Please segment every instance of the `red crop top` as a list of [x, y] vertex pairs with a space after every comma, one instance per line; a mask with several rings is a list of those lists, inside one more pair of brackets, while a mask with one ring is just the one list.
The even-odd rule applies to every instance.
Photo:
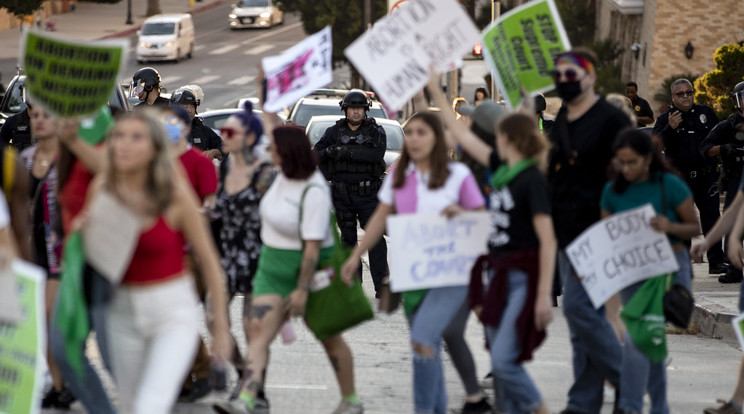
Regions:
[[167, 224], [161, 215], [151, 228], [141, 233], [130, 264], [121, 283], [146, 284], [160, 281], [184, 272], [184, 248], [185, 240], [182, 233], [171, 229]]

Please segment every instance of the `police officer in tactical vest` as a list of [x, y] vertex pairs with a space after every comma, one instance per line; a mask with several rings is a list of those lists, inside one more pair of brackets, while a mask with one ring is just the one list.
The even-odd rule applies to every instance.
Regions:
[[[712, 159], [720, 155], [726, 180], [726, 195], [723, 209], [727, 209], [738, 191], [744, 167], [744, 82], [740, 82], [734, 88], [730, 95], [736, 111], [726, 119], [718, 123], [711, 131], [701, 145], [700, 151], [703, 155]], [[718, 278], [721, 283], [737, 283], [742, 281], [742, 271], [731, 266], [725, 275]]]
[[[384, 129], [366, 114], [371, 105], [370, 99], [364, 91], [353, 89], [346, 94], [340, 104], [345, 117], [327, 129], [315, 147], [320, 161], [320, 168], [326, 178], [331, 181], [333, 201], [343, 242], [348, 246], [355, 246], [357, 242], [357, 219], [363, 229], [377, 207], [378, 202], [377, 195], [385, 169], [384, 155], [386, 150], [386, 135]], [[389, 276], [386, 241], [382, 239], [369, 253], [370, 269], [375, 289], [378, 297], [385, 277]]]
[[0, 130], [0, 141], [5, 145], [11, 145], [19, 152], [33, 144], [31, 135], [30, 118], [28, 112], [29, 107], [28, 103], [23, 103], [26, 107], [21, 111], [9, 117]]

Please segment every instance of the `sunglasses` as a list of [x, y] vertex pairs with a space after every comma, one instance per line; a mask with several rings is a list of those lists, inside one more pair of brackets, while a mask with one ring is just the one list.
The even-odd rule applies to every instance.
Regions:
[[573, 69], [568, 69], [563, 72], [556, 69], [551, 70], [551, 75], [555, 83], [561, 82], [560, 81], [563, 76], [567, 82], [574, 82], [578, 80], [578, 73]]
[[235, 135], [240, 134], [240, 131], [237, 130], [233, 128], [225, 127], [223, 127], [219, 129], [221, 136], [223, 136], [228, 139], [232, 139]]
[[690, 97], [694, 95], [694, 90], [686, 90], [688, 91], [677, 92], [679, 93], [674, 93], [674, 97], [675, 96], [679, 98], [686, 97], [684, 96]]

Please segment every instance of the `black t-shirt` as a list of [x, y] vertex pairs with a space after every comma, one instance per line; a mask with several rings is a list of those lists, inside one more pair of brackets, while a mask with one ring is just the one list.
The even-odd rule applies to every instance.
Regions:
[[[636, 117], [650, 117], [653, 123], [654, 115], [653, 111], [651, 108], [649, 103], [644, 99], [639, 97], [634, 101], [632, 102], [633, 108], [634, 114], [635, 112]], [[637, 126], [640, 127], [645, 127], [646, 125], [639, 122], [638, 121]]]
[[[488, 244], [491, 256], [497, 257], [514, 251], [539, 248], [539, 241], [533, 225], [533, 219], [536, 214], [551, 214], [551, 207], [547, 179], [534, 165], [521, 172], [503, 188], [498, 191], [494, 189], [489, 196], [490, 202], [489, 210], [491, 218], [491, 229]], [[493, 170], [500, 164], [492, 152], [490, 165]]]

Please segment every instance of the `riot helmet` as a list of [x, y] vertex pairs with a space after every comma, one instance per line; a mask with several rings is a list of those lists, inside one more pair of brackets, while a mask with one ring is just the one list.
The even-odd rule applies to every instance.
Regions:
[[739, 82], [734, 88], [730, 96], [732, 100], [735, 109], [739, 112], [744, 112], [744, 82]]
[[365, 108], [365, 111], [369, 110], [371, 106], [371, 102], [367, 94], [363, 91], [359, 89], [353, 89], [349, 91], [339, 103], [341, 109], [345, 112], [346, 108]]
[[185, 88], [179, 88], [172, 94], [171, 99], [171, 103], [175, 103], [177, 104], [198, 106], [200, 104], [200, 100], [196, 97], [194, 92], [192, 90]]
[[[131, 84], [130, 82], [129, 95], [131, 97], [138, 97], [143, 92], [147, 92], [148, 94], [152, 91], [156, 89], [159, 91], [161, 82], [161, 78], [159, 72], [153, 68], [149, 67], [139, 69], [134, 75]], [[146, 101], [147, 96], [146, 94], [145, 99]]]

